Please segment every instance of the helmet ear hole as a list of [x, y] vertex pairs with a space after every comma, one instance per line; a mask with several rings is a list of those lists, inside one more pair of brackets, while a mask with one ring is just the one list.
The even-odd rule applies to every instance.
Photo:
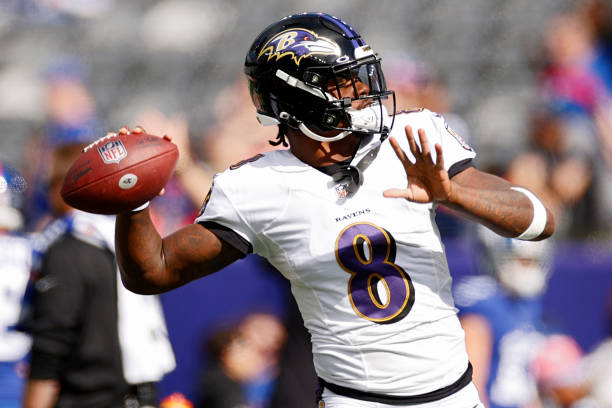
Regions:
[[328, 126], [338, 126], [340, 121], [340, 118], [336, 115], [331, 114], [326, 112], [323, 116], [323, 123]]
[[305, 82], [314, 86], [319, 86], [319, 87], [324, 85], [323, 77], [321, 75], [314, 72], [306, 72], [304, 75], [304, 82]]

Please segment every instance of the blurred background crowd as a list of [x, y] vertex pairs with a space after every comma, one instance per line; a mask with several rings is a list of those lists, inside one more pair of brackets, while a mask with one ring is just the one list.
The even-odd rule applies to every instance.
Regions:
[[[258, 125], [242, 73], [244, 55], [254, 37], [271, 22], [298, 11], [322, 11], [341, 17], [354, 25], [380, 55], [389, 88], [396, 91], [398, 109], [424, 107], [443, 114], [449, 123], [477, 152], [477, 166], [534, 190], [555, 212], [558, 233], [546, 249], [525, 252], [508, 244], [497, 244], [441, 207], [437, 216], [457, 286], [458, 305], [469, 337], [487, 340], [473, 348], [489, 352], [471, 359], [485, 362], [474, 370], [483, 398], [492, 407], [612, 407], [612, 373], [602, 361], [611, 361], [612, 317], [612, 2], [608, 0], [510, 0], [310, 1], [307, 8], [299, 1], [193, 0], [0, 0], [0, 238], [35, 242], [55, 217], [52, 191], [62, 184], [56, 156], [67, 146], [80, 146], [120, 127], [142, 125], [150, 134], [169, 134], [181, 149], [181, 159], [164, 195], [153, 201], [152, 213], [159, 230], [165, 235], [192, 221], [210, 185], [212, 175], [245, 158], [269, 149], [277, 130]], [[308, 341], [286, 285], [264, 261], [252, 255], [221, 272], [160, 297], [177, 366], [160, 381], [159, 396], [163, 407], [312, 407], [315, 385]], [[14, 330], [33, 260], [0, 243], [0, 367], [22, 379], [27, 374], [28, 336]], [[516, 273], [518, 285], [534, 289], [523, 292], [508, 288], [500, 271], [507, 257], [525, 271], [532, 261], [540, 274]], [[507, 347], [515, 336], [533, 339], [526, 357], [524, 347]], [[518, 376], [500, 386], [504, 367]], [[507, 367], [508, 360], [524, 362], [518, 371]], [[23, 385], [16, 379], [10, 386], [17, 390]]]

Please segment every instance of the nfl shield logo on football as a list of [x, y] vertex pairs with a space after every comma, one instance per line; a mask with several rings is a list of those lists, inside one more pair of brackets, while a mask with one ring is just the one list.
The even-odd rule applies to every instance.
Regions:
[[339, 198], [346, 198], [350, 193], [348, 184], [340, 184], [335, 186], [335, 189]]
[[127, 156], [127, 151], [121, 140], [115, 140], [108, 142], [102, 146], [97, 148], [98, 151], [104, 163], [109, 164], [114, 163], [118, 163]]

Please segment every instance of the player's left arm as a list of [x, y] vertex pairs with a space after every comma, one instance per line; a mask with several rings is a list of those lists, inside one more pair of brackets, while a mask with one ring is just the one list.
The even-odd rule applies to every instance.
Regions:
[[467, 217], [481, 223], [501, 235], [529, 240], [539, 240], [547, 238], [553, 234], [555, 226], [554, 217], [549, 209], [532, 193], [526, 189], [516, 186], [501, 178], [478, 170], [474, 167], [470, 167], [454, 176], [451, 181], [453, 188], [453, 193], [448, 200], [440, 202], [448, 207], [461, 213]]
[[434, 144], [437, 160], [433, 160], [425, 131], [419, 128], [418, 133], [420, 145], [417, 145], [411, 128], [407, 126], [405, 130], [410, 150], [416, 160], [413, 164], [394, 138], [389, 139], [406, 172], [408, 179], [408, 187], [390, 189], [383, 192], [386, 197], [404, 198], [416, 202], [434, 202], [442, 204], [488, 227], [500, 235], [528, 240], [540, 240], [552, 236], [555, 227], [554, 218], [550, 210], [532, 193], [526, 189], [516, 186], [501, 178], [470, 167], [450, 178], [444, 166], [444, 158], [441, 144]]

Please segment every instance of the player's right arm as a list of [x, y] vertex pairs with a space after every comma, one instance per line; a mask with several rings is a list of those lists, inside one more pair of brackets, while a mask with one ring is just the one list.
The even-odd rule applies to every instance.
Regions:
[[117, 215], [115, 233], [116, 253], [124, 286], [134, 292], [141, 294], [155, 294], [165, 292], [217, 271], [243, 257], [243, 254], [232, 246], [226, 243], [200, 224], [189, 225], [164, 238], [158, 233], [151, 219], [148, 208], [138, 212], [125, 213]]

